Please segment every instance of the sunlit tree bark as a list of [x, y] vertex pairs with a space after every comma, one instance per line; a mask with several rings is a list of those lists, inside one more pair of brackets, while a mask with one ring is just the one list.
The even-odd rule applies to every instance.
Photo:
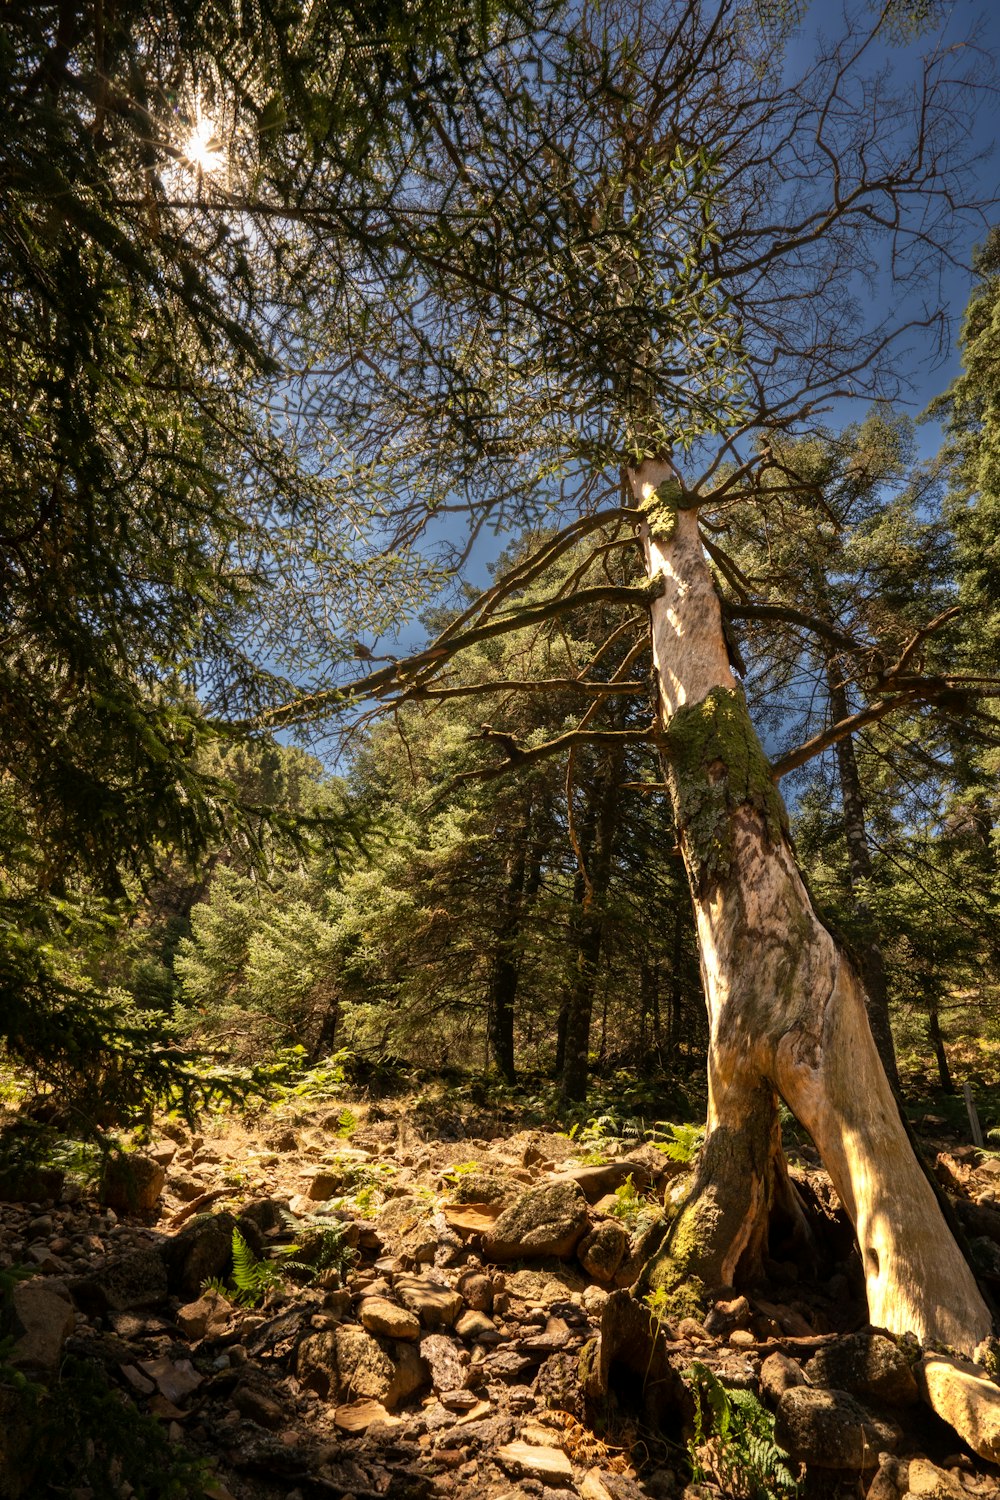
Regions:
[[646, 1270], [646, 1284], [663, 1287], [679, 1309], [718, 1285], [730, 1285], [759, 1266], [772, 1207], [790, 1197], [778, 1132], [777, 1101], [781, 1096], [812, 1136], [855, 1227], [863, 1260], [870, 1317], [878, 1325], [971, 1350], [990, 1332], [991, 1316], [913, 1152], [873, 1040], [859, 977], [812, 907], [788, 839], [784, 810], [729, 661], [718, 600], [699, 537], [697, 497], [684, 491], [670, 463], [648, 459], [629, 475], [635, 499], [643, 511], [642, 541], [650, 578], [662, 580], [662, 593], [651, 605], [653, 649], [668, 777], [695, 910], [711, 1030], [708, 1133], [693, 1191], [675, 1220], [667, 1244]]

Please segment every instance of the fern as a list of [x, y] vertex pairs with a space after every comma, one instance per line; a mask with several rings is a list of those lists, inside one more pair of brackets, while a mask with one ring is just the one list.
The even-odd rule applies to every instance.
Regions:
[[238, 1228], [234, 1228], [232, 1239], [233, 1271], [233, 1299], [241, 1306], [257, 1306], [272, 1291], [280, 1290], [285, 1284], [279, 1271], [267, 1260], [257, 1260], [246, 1240]]
[[694, 1433], [688, 1448], [695, 1483], [710, 1481], [720, 1486], [724, 1494], [748, 1500], [783, 1500], [798, 1493], [798, 1482], [790, 1467], [790, 1457], [774, 1440], [774, 1418], [749, 1391], [727, 1390], [708, 1367], [696, 1360], [688, 1371], [695, 1397]]
[[694, 1160], [703, 1143], [705, 1133], [704, 1126], [689, 1124], [676, 1124], [666, 1121], [656, 1121], [656, 1132], [668, 1131], [666, 1139], [654, 1138], [651, 1144], [671, 1160], [687, 1164]]

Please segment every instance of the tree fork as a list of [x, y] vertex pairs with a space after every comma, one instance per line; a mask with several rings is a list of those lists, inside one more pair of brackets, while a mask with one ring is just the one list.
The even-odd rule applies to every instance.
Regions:
[[698, 534], [697, 497], [685, 492], [671, 464], [648, 459], [627, 476], [645, 519], [640, 532], [649, 579], [663, 586], [651, 606], [651, 627], [668, 778], [696, 916], [702, 973], [710, 1022], [709, 1107], [706, 1142], [696, 1181], [663, 1246], [646, 1268], [641, 1285], [663, 1288], [676, 1301], [684, 1286], [695, 1297], [758, 1268], [776, 1195], [790, 1201], [777, 1124], [776, 1094], [783, 1098], [810, 1134], [855, 1227], [862, 1254], [870, 1319], [880, 1326], [971, 1352], [991, 1331], [991, 1315], [912, 1149], [872, 1037], [861, 982], [811, 905], [788, 839], [785, 812], [728, 660], [720, 607]]

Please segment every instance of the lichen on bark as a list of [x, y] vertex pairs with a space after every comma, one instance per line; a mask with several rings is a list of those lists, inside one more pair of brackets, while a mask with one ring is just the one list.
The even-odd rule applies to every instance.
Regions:
[[656, 542], [662, 544], [670, 541], [675, 534], [678, 510], [697, 504], [697, 497], [687, 495], [679, 481], [673, 477], [662, 482], [642, 503], [641, 509], [648, 525], [651, 539]]
[[769, 835], [777, 841], [787, 829], [787, 817], [768, 761], [753, 728], [741, 690], [714, 687], [701, 702], [679, 706], [666, 726], [664, 748], [675, 787], [675, 808], [688, 862], [699, 886], [727, 877], [732, 855], [732, 815], [738, 807], [749, 804], [760, 812]]

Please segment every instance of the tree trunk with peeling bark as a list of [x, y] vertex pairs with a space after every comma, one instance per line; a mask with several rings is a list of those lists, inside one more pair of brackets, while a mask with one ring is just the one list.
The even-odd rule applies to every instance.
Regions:
[[695, 911], [710, 1029], [708, 1130], [693, 1189], [672, 1225], [666, 1243], [644, 1270], [641, 1289], [662, 1288], [667, 1312], [690, 1311], [712, 1289], [752, 1278], [766, 1250], [769, 1224], [777, 1211], [803, 1236], [808, 1234], [782, 1156], [777, 1106], [779, 1095], [809, 1132], [857, 1231], [872, 1323], [971, 1351], [991, 1332], [991, 1315], [913, 1151], [872, 1038], [861, 981], [810, 903], [789, 842], [785, 812], [727, 655], [720, 606], [699, 538], [696, 497], [685, 491], [669, 462], [649, 459], [628, 477], [645, 519], [640, 531], [649, 577], [663, 586], [652, 606], [652, 635], [668, 778]]

